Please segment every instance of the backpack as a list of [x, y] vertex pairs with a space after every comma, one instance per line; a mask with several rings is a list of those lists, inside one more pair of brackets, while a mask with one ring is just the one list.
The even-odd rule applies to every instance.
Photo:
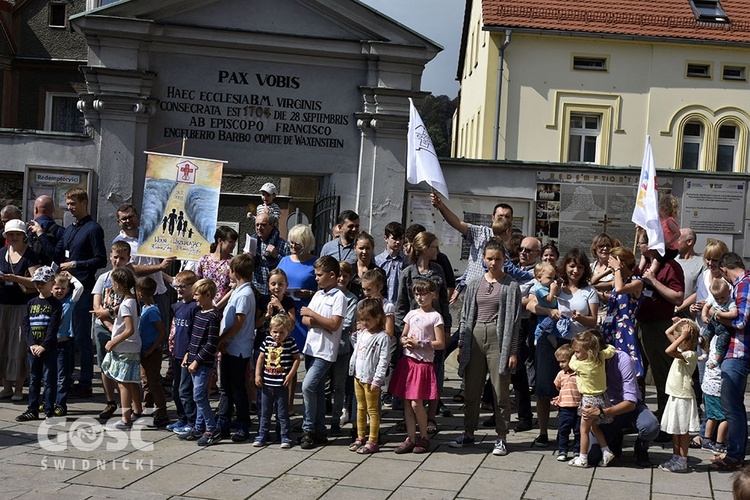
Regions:
[[[36, 234], [32, 233], [28, 238], [27, 244], [38, 256], [42, 265], [51, 265], [54, 259], [45, 253], [39, 237]], [[54, 247], [57, 243], [57, 239], [56, 235], [60, 227], [57, 223], [53, 222], [51, 223], [44, 232], [50, 240]]]

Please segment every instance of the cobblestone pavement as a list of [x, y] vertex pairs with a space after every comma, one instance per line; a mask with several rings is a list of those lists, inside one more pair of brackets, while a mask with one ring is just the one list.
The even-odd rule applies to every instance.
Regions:
[[[459, 434], [462, 424], [462, 408], [450, 398], [457, 392], [458, 380], [446, 381], [447, 405], [455, 416], [438, 418], [439, 431], [428, 454], [397, 455], [392, 451], [406, 437], [393, 426], [401, 419], [400, 411], [384, 410], [382, 430], [385, 444], [378, 454], [360, 455], [348, 451], [349, 437], [334, 438], [329, 445], [306, 451], [296, 447], [282, 451], [277, 444], [257, 449], [250, 444], [258, 428], [255, 416], [250, 441], [242, 444], [223, 441], [205, 449], [181, 440], [170, 432], [137, 426], [129, 433], [102, 431], [99, 422], [92, 419], [105, 405], [98, 386], [93, 399], [73, 400], [66, 424], [49, 426], [43, 422], [17, 423], [14, 418], [25, 410], [25, 402], [0, 401], [0, 497], [6, 499], [51, 497], [56, 500], [87, 498], [207, 498], [228, 499], [253, 497], [306, 499], [321, 498], [393, 499], [450, 498], [481, 499], [626, 499], [730, 499], [732, 474], [707, 471], [710, 453], [691, 449], [689, 474], [676, 474], [636, 466], [632, 451], [634, 436], [625, 436], [624, 453], [607, 468], [574, 469], [557, 461], [552, 448], [531, 447], [536, 431], [508, 435], [509, 456], [492, 456], [493, 434], [483, 428], [476, 432], [477, 445], [457, 450], [447, 444]], [[650, 448], [651, 460], [656, 465], [671, 457], [671, 443]], [[654, 403], [654, 394], [650, 394], [647, 402]], [[302, 419], [295, 415], [293, 425]]]

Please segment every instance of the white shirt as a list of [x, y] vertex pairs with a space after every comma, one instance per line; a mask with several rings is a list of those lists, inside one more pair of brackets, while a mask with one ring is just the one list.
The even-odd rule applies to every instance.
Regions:
[[[338, 354], [343, 324], [343, 320], [337, 331], [331, 332], [319, 327], [311, 327], [308, 331], [303, 351], [304, 355], [310, 355], [331, 362], [335, 362]], [[336, 286], [327, 291], [318, 290], [311, 300], [308, 307], [316, 313], [326, 318], [337, 316], [345, 318], [347, 309], [347, 301], [345, 295]]]
[[138, 329], [139, 317], [136, 299], [128, 297], [120, 304], [116, 318], [112, 330], [112, 338], [113, 340], [124, 332], [126, 327], [124, 318], [128, 316], [132, 318], [134, 331], [132, 335], [117, 345], [112, 351], [123, 353], [136, 353], [141, 351], [141, 339]]

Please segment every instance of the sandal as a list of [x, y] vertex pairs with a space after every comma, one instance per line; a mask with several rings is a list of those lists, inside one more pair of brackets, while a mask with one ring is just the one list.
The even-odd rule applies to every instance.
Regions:
[[452, 398], [454, 402], [463, 403], [465, 402], [465, 399], [463, 390], [460, 390], [457, 394], [452, 397], [454, 398]]
[[743, 462], [735, 460], [725, 457], [718, 456], [713, 458], [717, 460], [711, 460], [711, 464], [709, 466], [709, 470], [715, 470], [732, 472], [740, 470], [743, 466]]
[[365, 445], [365, 440], [362, 438], [356, 438], [354, 442], [349, 446], [349, 451], [356, 452], [358, 452], [359, 449]]
[[696, 436], [690, 441], [689, 448], [698, 449], [702, 449], [702, 445], [703, 437], [699, 435], [697, 436]]
[[379, 451], [379, 447], [377, 443], [371, 441], [367, 441], [364, 445], [357, 449], [356, 453], [361, 454], [370, 454], [375, 453]]
[[428, 434], [433, 435], [431, 434], [436, 434], [438, 431], [437, 423], [433, 420], [432, 419], [428, 419], [427, 423], [427, 427], [426, 429]]

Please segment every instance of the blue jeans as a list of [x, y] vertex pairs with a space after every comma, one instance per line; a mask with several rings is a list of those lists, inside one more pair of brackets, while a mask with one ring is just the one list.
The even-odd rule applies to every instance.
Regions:
[[[660, 431], [660, 425], [659, 421], [651, 410], [642, 402], [638, 402], [635, 409], [627, 413], [615, 416], [612, 423], [600, 425], [600, 428], [604, 434], [608, 444], [614, 442], [617, 435], [622, 433], [623, 429], [634, 427], [638, 430], [638, 435], [634, 447], [635, 451], [647, 451], [649, 446], [658, 435]], [[601, 458], [601, 447], [592, 439], [592, 443], [589, 453], [589, 463], [598, 463]]]
[[52, 413], [56, 398], [57, 384], [56, 378], [57, 372], [57, 352], [52, 350], [46, 350], [38, 357], [28, 353], [28, 359], [30, 375], [29, 390], [29, 402], [28, 409], [36, 415], [39, 411], [39, 403], [41, 386], [43, 383], [44, 389], [44, 412], [48, 415]]
[[290, 439], [290, 419], [288, 409], [288, 388], [283, 386], [279, 387], [270, 387], [264, 384], [261, 389], [261, 416], [259, 424], [259, 437], [264, 441], [270, 441], [270, 431], [271, 417], [273, 413], [275, 404], [276, 410], [276, 420], [280, 427], [281, 439]]
[[62, 342], [57, 341], [57, 386], [56, 405], [61, 407], [67, 410], [67, 400], [68, 394], [72, 381], [72, 377], [74, 366], [74, 339], [70, 339]]
[[173, 360], [174, 365], [172, 391], [176, 411], [179, 420], [191, 425], [195, 424], [197, 409], [193, 397], [193, 385], [192, 378], [187, 368], [181, 368], [182, 358]]
[[325, 413], [326, 409], [325, 398], [325, 385], [327, 373], [332, 363], [320, 358], [309, 355], [305, 355], [305, 361], [306, 373], [302, 385], [302, 391], [304, 406], [303, 431], [308, 432], [312, 432], [325, 433]]
[[721, 365], [721, 405], [728, 424], [728, 430], [727, 457], [733, 460], [741, 462], [745, 459], [745, 447], [748, 436], [747, 429], [747, 413], [744, 404], [744, 395], [750, 366], [746, 359], [726, 358]]
[[78, 350], [80, 354], [80, 368], [79, 385], [86, 390], [92, 388], [93, 371], [93, 361], [94, 355], [92, 337], [92, 315], [90, 312], [93, 308], [93, 295], [85, 291], [74, 307], [71, 325], [74, 334], [75, 346]]
[[212, 366], [204, 365], [199, 365], [195, 373], [191, 374], [193, 386], [193, 396], [197, 409], [197, 413], [195, 425], [195, 429], [204, 430], [211, 432], [216, 431], [216, 421], [209, 402], [209, 386], [211, 379]]
[[[558, 452], [565, 452], [572, 451], [578, 454], [580, 447], [580, 417], [578, 414], [578, 407], [561, 407], [558, 412], [558, 431], [557, 442]], [[570, 448], [569, 435], [573, 430], [574, 438], [573, 448]]]

